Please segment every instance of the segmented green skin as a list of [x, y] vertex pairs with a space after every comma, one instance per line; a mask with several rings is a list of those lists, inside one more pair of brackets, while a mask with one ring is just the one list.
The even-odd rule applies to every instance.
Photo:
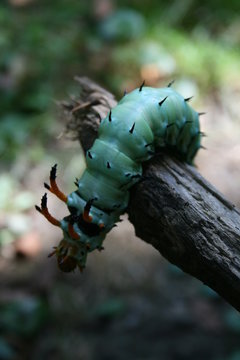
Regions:
[[196, 153], [200, 147], [201, 135], [199, 127], [199, 114], [191, 108], [181, 95], [169, 87], [157, 89], [148, 87], [144, 87], [135, 90], [124, 96], [121, 100], [101, 122], [99, 129], [99, 136], [87, 154], [86, 159], [87, 167], [78, 183], [78, 189], [70, 194], [67, 201], [70, 212], [76, 216], [80, 216], [83, 212], [87, 201], [94, 199], [90, 212], [94, 224], [104, 224], [104, 229], [99, 234], [92, 236], [82, 230], [78, 223], [74, 222], [74, 230], [80, 236], [80, 240], [75, 240], [70, 237], [68, 231], [68, 218], [64, 218], [60, 223], [64, 234], [64, 241], [75, 246], [75, 252], [71, 255], [80, 267], [84, 267], [86, 262], [87, 254], [97, 248], [100, 249], [105, 236], [119, 219], [119, 217], [127, 207], [129, 196], [129, 188], [138, 181], [142, 173], [141, 163], [151, 157], [156, 147], [173, 147], [183, 160], [191, 164]]

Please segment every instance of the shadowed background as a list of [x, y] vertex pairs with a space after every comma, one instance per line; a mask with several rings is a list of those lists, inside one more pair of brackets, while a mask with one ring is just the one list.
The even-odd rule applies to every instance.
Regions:
[[[203, 143], [207, 150], [201, 150], [195, 159], [198, 170], [230, 200], [240, 207], [240, 84], [240, 3], [236, 1], [199, 1], [194, 0], [172, 1], [125, 1], [97, 0], [93, 1], [59, 0], [54, 2], [35, 0], [11, 0], [0, 2], [0, 153], [1, 159], [0, 194], [0, 359], [77, 359], [81, 360], [130, 359], [218, 359], [236, 360], [240, 358], [240, 316], [211, 290], [165, 261], [151, 246], [136, 238], [132, 227], [123, 215], [124, 221], [106, 238], [104, 252], [90, 254], [85, 273], [63, 274], [57, 269], [55, 259], [46, 256], [61, 238], [61, 232], [52, 226], [34, 210], [44, 192], [43, 182], [47, 181], [51, 166], [58, 162], [58, 183], [67, 194], [73, 190], [75, 177], [79, 177], [84, 168], [84, 159], [78, 143], [71, 141], [69, 135], [64, 134], [65, 121], [55, 102], [78, 94], [80, 90], [73, 77], [77, 75], [86, 75], [99, 82], [120, 99], [125, 89], [129, 91], [137, 87], [145, 80], [147, 85], [162, 87], [175, 78], [174, 88], [186, 97], [194, 95], [192, 104], [196, 110], [207, 112], [201, 119], [202, 129], [207, 135]], [[66, 215], [66, 208], [49, 194], [49, 209], [58, 218]]]

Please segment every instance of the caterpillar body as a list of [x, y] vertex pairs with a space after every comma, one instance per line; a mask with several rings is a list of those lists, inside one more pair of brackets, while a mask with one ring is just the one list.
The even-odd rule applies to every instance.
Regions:
[[192, 164], [193, 159], [201, 145], [201, 137], [204, 135], [200, 132], [199, 119], [200, 114], [187, 104], [190, 98], [185, 99], [170, 87], [162, 88], [145, 87], [143, 83], [140, 87], [125, 95], [117, 105], [109, 111], [108, 115], [101, 121], [99, 129], [99, 136], [96, 140], [86, 156], [86, 169], [80, 179], [76, 183], [78, 189], [66, 196], [59, 189], [56, 183], [56, 164], [50, 172], [50, 185], [44, 184], [46, 188], [67, 204], [70, 214], [60, 221], [54, 218], [48, 211], [46, 193], [42, 198], [41, 207], [36, 206], [37, 210], [53, 224], [61, 228], [63, 232], [63, 238], [59, 244], [49, 256], [56, 255], [59, 268], [65, 272], [73, 271], [77, 266], [81, 271], [85, 266], [88, 253], [96, 249], [101, 250], [103, 241], [107, 233], [113, 228], [128, 205], [129, 190], [142, 176], [142, 162], [152, 157], [156, 148], [173, 148], [185, 162]]

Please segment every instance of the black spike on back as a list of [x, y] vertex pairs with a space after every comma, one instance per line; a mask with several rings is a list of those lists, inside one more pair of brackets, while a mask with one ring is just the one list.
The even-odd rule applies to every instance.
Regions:
[[125, 88], [123, 96], [125, 96], [127, 94], [127, 90]]
[[168, 97], [167, 95], [165, 98], [158, 103], [160, 107], [164, 102], [165, 102]]
[[132, 134], [134, 130], [135, 126], [135, 122], [134, 122], [131, 129], [130, 128], [129, 133], [131, 133]]
[[111, 166], [109, 162], [107, 162], [107, 168], [110, 169], [111, 169]]
[[50, 179], [56, 180], [54, 179], [56, 179], [57, 165], [56, 163], [51, 169], [50, 174]]
[[191, 97], [185, 98], [184, 101], [186, 102], [190, 101], [193, 97], [192, 95]]
[[171, 87], [175, 81], [176, 80], [172, 80], [167, 86], [167, 87]]
[[41, 207], [42, 209], [47, 207], [47, 193], [45, 193], [42, 198], [41, 201]]
[[139, 89], [139, 92], [141, 92], [143, 87], [145, 84], [145, 80], [144, 80]]
[[91, 160], [92, 159], [92, 155], [90, 151], [88, 151], [88, 156]]
[[48, 190], [50, 190], [50, 186], [46, 183], [44, 181], [44, 187]]
[[112, 113], [110, 109], [109, 118], [108, 117], [110, 123], [112, 120]]
[[207, 113], [205, 112], [199, 112], [198, 115], [199, 116], [205, 115]]
[[85, 206], [84, 209], [86, 211], [90, 211], [91, 207], [93, 203], [96, 199], [97, 198], [93, 198], [87, 201]]

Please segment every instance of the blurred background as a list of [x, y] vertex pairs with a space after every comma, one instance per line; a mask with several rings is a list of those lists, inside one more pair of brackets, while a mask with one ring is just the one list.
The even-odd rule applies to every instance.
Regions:
[[[74, 0], [0, 0], [0, 155], [1, 159], [0, 192], [0, 360], [42, 359], [111, 360], [125, 359], [150, 360], [193, 359], [240, 360], [240, 315], [210, 289], [167, 262], [150, 246], [135, 237], [134, 230], [125, 217], [120, 226], [109, 234], [103, 252], [91, 254], [84, 273], [65, 274], [58, 271], [55, 258], [47, 259], [47, 255], [61, 238], [61, 232], [52, 226], [35, 211], [34, 204], [38, 204], [44, 192], [43, 182], [48, 181], [50, 167], [58, 162], [58, 181], [65, 193], [74, 190], [73, 182], [84, 170], [84, 159], [78, 143], [71, 141], [64, 132], [65, 122], [56, 102], [78, 94], [80, 89], [73, 79], [75, 75], [87, 75], [121, 98], [124, 89], [131, 90], [140, 85], [143, 79], [151, 86], [164, 86], [175, 78], [174, 88], [187, 97], [194, 95], [193, 108], [208, 113], [201, 117], [202, 130], [207, 134], [203, 144], [208, 149], [199, 151], [196, 160], [197, 169], [230, 200], [240, 207], [240, 2], [236, 0], [184, 0], [180, 1], [154, 0], [133, 1], [95, 0], [84, 1]], [[66, 215], [66, 208], [49, 195], [49, 210], [59, 218]]]

